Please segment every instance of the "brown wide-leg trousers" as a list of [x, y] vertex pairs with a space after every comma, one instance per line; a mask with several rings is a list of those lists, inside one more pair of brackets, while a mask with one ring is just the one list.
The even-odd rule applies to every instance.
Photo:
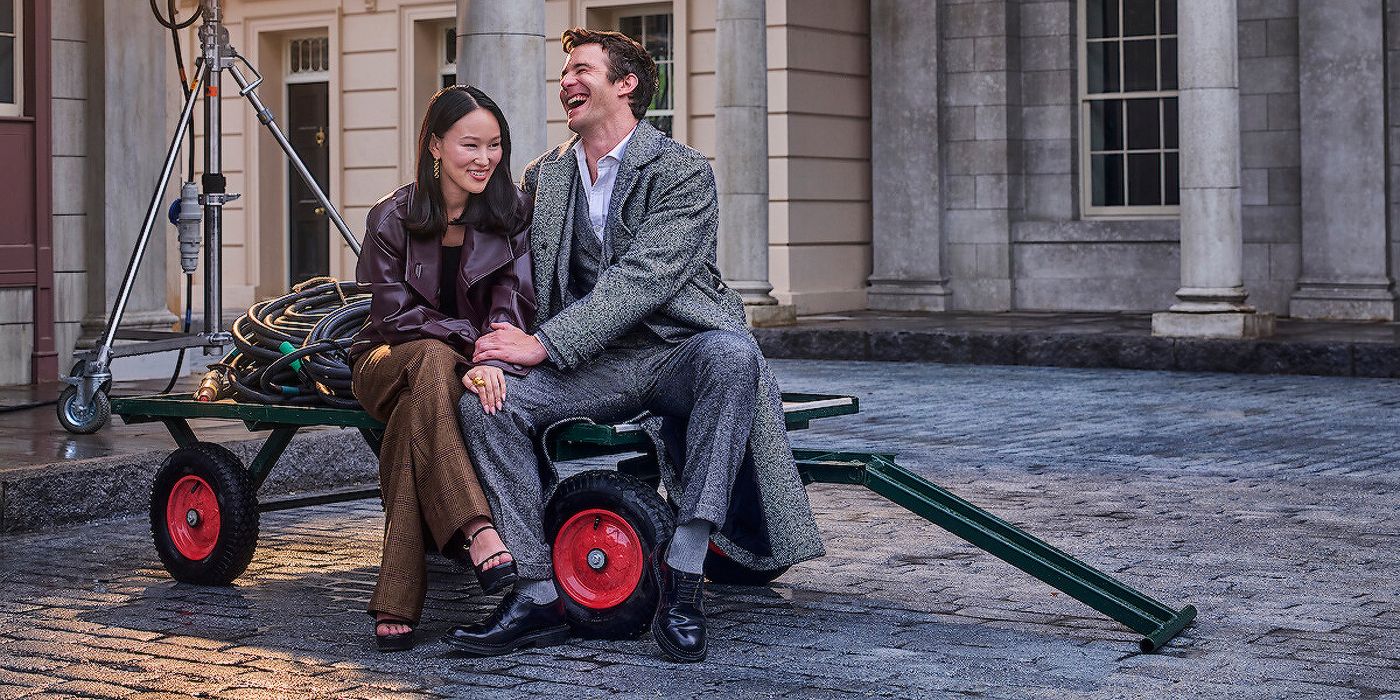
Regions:
[[353, 392], [370, 415], [386, 424], [379, 456], [380, 483], [385, 511], [385, 530], [378, 582], [367, 609], [376, 612], [417, 623], [422, 611], [426, 589], [425, 534], [431, 536], [441, 552], [456, 532], [475, 518], [492, 514], [464, 444], [456, 408], [465, 391], [455, 368], [465, 360], [448, 345], [432, 338], [392, 346], [380, 345], [358, 359], [352, 373]]

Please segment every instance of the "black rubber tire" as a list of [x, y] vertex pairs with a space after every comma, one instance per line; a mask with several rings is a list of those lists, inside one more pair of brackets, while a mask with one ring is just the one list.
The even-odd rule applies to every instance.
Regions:
[[60, 424], [70, 433], [79, 434], [93, 434], [107, 424], [111, 414], [110, 400], [105, 390], [99, 390], [93, 397], [92, 403], [84, 411], [78, 408], [77, 386], [69, 386], [61, 392], [57, 406], [57, 413]]
[[[559, 484], [546, 510], [545, 524], [548, 541], [553, 543], [563, 525], [574, 515], [588, 509], [606, 509], [624, 518], [642, 541], [648, 563], [655, 549], [670, 538], [675, 526], [670, 509], [655, 490], [628, 476], [609, 470], [592, 470], [567, 478]], [[631, 595], [621, 603], [605, 610], [589, 608], [572, 599], [561, 586], [558, 590], [564, 602], [569, 623], [577, 636], [604, 639], [633, 639], [649, 628], [658, 603], [659, 588], [653, 567], [647, 566]]]
[[[162, 563], [172, 577], [181, 582], [213, 586], [227, 585], [243, 573], [253, 556], [259, 532], [259, 513], [256, 496], [247, 472], [236, 455], [221, 445], [200, 442], [176, 450], [168, 456], [156, 474], [151, 496], [150, 519], [154, 543]], [[220, 527], [212, 553], [200, 560], [190, 559], [180, 552], [171, 537], [166, 519], [166, 507], [175, 484], [185, 475], [194, 475], [206, 481], [214, 492], [220, 515]]]
[[790, 568], [786, 566], [770, 570], [762, 570], [752, 569], [740, 564], [712, 547], [707, 553], [704, 565], [706, 578], [717, 584], [748, 586], [766, 586], [786, 572]]

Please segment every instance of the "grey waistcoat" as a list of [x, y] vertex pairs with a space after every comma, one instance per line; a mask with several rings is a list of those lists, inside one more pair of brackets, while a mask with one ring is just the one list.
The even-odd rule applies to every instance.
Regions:
[[[587, 199], [580, 179], [576, 178], [570, 194], [574, 209], [572, 238], [569, 257], [569, 276], [567, 287], [562, 292], [562, 306], [568, 306], [587, 296], [593, 289], [605, 264], [604, 257], [605, 253], [604, 244], [591, 224]], [[611, 348], [634, 348], [661, 342], [661, 338], [645, 325], [640, 325], [607, 344]]]
[[571, 249], [568, 297], [564, 298], [566, 306], [586, 296], [595, 286], [601, 266], [603, 255], [602, 242], [591, 225], [586, 197], [581, 190], [581, 185], [577, 181], [572, 189], [575, 212], [573, 219], [575, 224]]

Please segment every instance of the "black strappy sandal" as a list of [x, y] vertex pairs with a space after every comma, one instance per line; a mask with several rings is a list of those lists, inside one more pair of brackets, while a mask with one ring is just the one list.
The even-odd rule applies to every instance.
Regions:
[[[381, 652], [405, 651], [413, 648], [415, 641], [415, 631], [408, 621], [387, 618], [380, 620], [375, 620], [374, 627], [377, 648]], [[411, 627], [408, 632], [382, 635], [377, 632], [381, 625], [402, 625]]]
[[[478, 535], [487, 530], [497, 530], [493, 524], [486, 524], [466, 536], [461, 551], [459, 563], [473, 571], [483, 592], [488, 595], [497, 593], [516, 583], [518, 578], [517, 569], [513, 560], [484, 569], [472, 563], [470, 553], [471, 544]], [[511, 554], [508, 550], [503, 549], [488, 556], [483, 560], [484, 564], [502, 555]]]

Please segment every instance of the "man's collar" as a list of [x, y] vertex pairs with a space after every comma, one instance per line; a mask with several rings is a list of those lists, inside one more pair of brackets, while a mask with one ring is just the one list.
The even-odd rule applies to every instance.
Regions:
[[[625, 156], [627, 148], [633, 137], [637, 132], [637, 127], [634, 127], [619, 143], [599, 160], [599, 162], [610, 157], [620, 163]], [[582, 138], [575, 138], [572, 149], [581, 163], [586, 163], [587, 157]]]
[[[640, 121], [627, 140], [627, 147], [622, 159], [622, 169], [639, 168], [658, 154], [661, 143], [666, 136], [646, 121]], [[573, 149], [582, 141], [575, 132], [569, 140], [553, 148], [542, 158], [541, 165], [552, 167], [571, 167], [577, 165], [578, 160]]]

